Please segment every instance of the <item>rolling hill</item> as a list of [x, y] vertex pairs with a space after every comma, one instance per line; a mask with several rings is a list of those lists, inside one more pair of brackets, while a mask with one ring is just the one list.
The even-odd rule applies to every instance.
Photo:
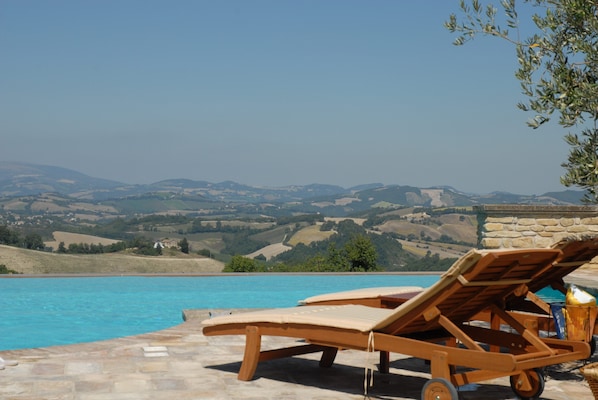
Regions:
[[165, 212], [171, 210], [191, 210], [199, 208], [198, 203], [214, 203], [259, 204], [266, 209], [269, 204], [279, 208], [282, 203], [286, 210], [290, 209], [294, 212], [321, 212], [329, 216], [342, 216], [376, 207], [416, 206], [427, 207], [465, 207], [477, 204], [579, 204], [584, 192], [568, 190], [537, 195], [496, 192], [485, 194], [468, 194], [450, 187], [421, 188], [408, 186], [371, 183], [349, 188], [325, 184], [316, 184], [270, 188], [249, 186], [230, 181], [215, 183], [200, 180], [178, 179], [166, 180], [147, 185], [129, 185], [118, 182], [91, 177], [65, 168], [12, 162], [0, 162], [0, 198], [19, 198], [53, 193], [74, 201], [109, 204], [119, 212]]
[[[320, 223], [350, 219], [377, 235], [385, 235], [400, 243], [405, 251], [417, 257], [436, 254], [443, 258], [457, 257], [476, 243], [476, 223], [472, 206], [483, 204], [580, 204], [582, 192], [568, 191], [548, 193], [541, 195], [522, 195], [500, 192], [479, 195], [464, 193], [450, 187], [419, 188], [414, 186], [388, 185], [372, 183], [349, 188], [322, 184], [273, 188], [254, 187], [230, 181], [215, 183], [185, 179], [171, 179], [147, 185], [131, 185], [95, 178], [65, 168], [19, 163], [0, 162], [0, 224], [17, 229], [24, 235], [33, 232], [40, 234], [48, 246], [56, 250], [57, 243], [74, 241], [87, 242], [87, 234], [119, 241], [141, 236], [154, 240], [170, 239], [176, 241], [186, 238], [194, 252], [203, 252], [220, 259], [219, 269], [234, 254], [254, 256], [262, 255], [269, 259], [279, 257], [298, 244], [316, 247], [330, 238], [331, 232], [319, 231]], [[184, 273], [197, 268], [198, 261], [178, 259], [173, 265]], [[75, 261], [95, 270], [96, 258], [115, 259], [110, 255], [83, 257]], [[136, 257], [131, 271], [152, 270], [143, 266], [143, 257]], [[40, 266], [56, 264], [55, 258], [39, 261]], [[102, 267], [98, 270], [115, 272], [117, 267]], [[57, 231], [63, 232], [61, 237], [53, 237]], [[55, 269], [48, 267], [43, 272], [50, 272]]]

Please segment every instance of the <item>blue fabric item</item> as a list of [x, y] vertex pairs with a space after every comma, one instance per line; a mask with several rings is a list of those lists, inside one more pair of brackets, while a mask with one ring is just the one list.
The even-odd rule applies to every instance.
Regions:
[[556, 331], [558, 339], [567, 339], [566, 328], [566, 323], [565, 316], [563, 310], [565, 307], [565, 303], [563, 302], [561, 303], [554, 303], [550, 304], [551, 311], [554, 318]]

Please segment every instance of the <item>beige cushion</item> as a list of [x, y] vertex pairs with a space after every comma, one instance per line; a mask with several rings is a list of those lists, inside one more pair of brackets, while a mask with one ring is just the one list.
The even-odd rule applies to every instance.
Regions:
[[300, 301], [299, 304], [306, 305], [325, 301], [338, 300], [363, 299], [376, 298], [381, 296], [415, 292], [420, 292], [424, 290], [424, 288], [416, 286], [396, 286], [394, 287], [380, 287], [364, 288], [338, 292], [329, 293], [313, 296]]
[[394, 310], [368, 307], [360, 305], [339, 305], [337, 306], [306, 306], [265, 310], [220, 316], [203, 321], [202, 323], [207, 326], [234, 324], [268, 323], [283, 324], [291, 323], [298, 324], [306, 324], [356, 330], [363, 332], [369, 332], [379, 321], [387, 318]]

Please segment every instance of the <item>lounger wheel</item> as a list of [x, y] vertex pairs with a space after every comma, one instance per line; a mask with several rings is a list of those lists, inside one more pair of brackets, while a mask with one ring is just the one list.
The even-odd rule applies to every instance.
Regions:
[[545, 384], [544, 376], [541, 370], [537, 369], [523, 371], [519, 374], [510, 377], [510, 384], [513, 392], [523, 400], [530, 400], [537, 399], [543, 392]]
[[422, 393], [421, 400], [458, 400], [458, 393], [456, 389], [451, 382], [443, 378], [434, 378], [427, 381], [422, 389]]

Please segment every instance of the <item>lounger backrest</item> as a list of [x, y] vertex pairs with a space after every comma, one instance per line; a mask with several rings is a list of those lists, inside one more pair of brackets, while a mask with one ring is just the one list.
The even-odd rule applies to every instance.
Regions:
[[564, 277], [568, 275], [583, 265], [589, 262], [598, 255], [598, 237], [587, 237], [579, 240], [568, 239], [560, 241], [554, 244], [552, 248], [561, 250], [563, 254], [556, 263], [539, 278], [530, 283], [529, 288], [531, 292], [537, 292], [546, 287], [553, 286], [558, 289], [563, 283]]
[[459, 323], [471, 320], [475, 315], [494, 304], [501, 305], [505, 298], [522, 289], [548, 269], [561, 254], [560, 249], [528, 249], [506, 250], [472, 250], [460, 259], [440, 278], [438, 282], [399, 307], [390, 315], [375, 326], [374, 330], [395, 334], [404, 334], [434, 330], [440, 327], [435, 319], [427, 321], [425, 317], [426, 313], [438, 311], [454, 323]]

